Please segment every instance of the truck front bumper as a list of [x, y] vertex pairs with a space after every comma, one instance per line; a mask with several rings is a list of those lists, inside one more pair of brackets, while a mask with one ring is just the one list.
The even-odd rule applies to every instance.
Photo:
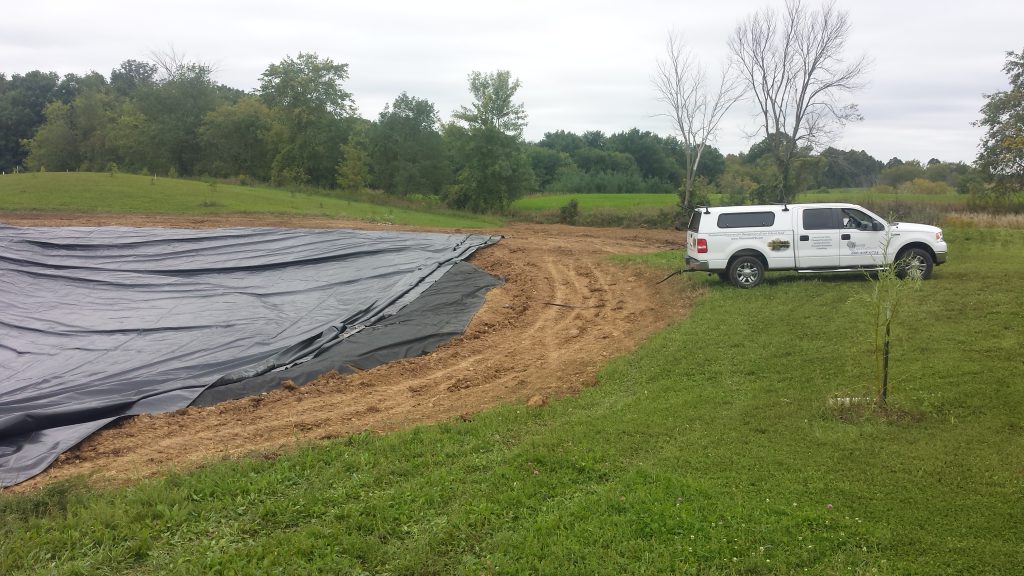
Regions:
[[943, 264], [947, 261], [947, 256], [946, 252], [935, 252], [935, 262], [938, 266], [938, 264]]
[[693, 258], [690, 256], [685, 256], [685, 262], [687, 270], [696, 271], [709, 271], [709, 265], [707, 261], [703, 261]]

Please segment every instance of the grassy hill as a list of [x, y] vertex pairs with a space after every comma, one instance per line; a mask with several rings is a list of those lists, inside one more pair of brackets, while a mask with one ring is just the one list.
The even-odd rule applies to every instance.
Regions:
[[[701, 275], [671, 280], [702, 283], [708, 291], [691, 316], [605, 368], [596, 387], [538, 410], [512, 405], [475, 416], [383, 436], [359, 435], [268, 459], [242, 459], [117, 490], [92, 490], [70, 483], [31, 496], [0, 496], [0, 574], [386, 573], [391, 574], [1018, 574], [1024, 560], [1024, 387], [1020, 386], [1019, 352], [1024, 345], [1024, 315], [1013, 254], [1024, 254], [1024, 232], [1017, 230], [947, 229], [952, 259], [904, 303], [892, 352], [891, 412], [880, 415], [829, 407], [829, 398], [867, 396], [873, 376], [868, 305], [859, 298], [872, 288], [863, 277], [774, 275], [760, 288], [745, 292]], [[678, 253], [644, 258], [672, 269], [678, 266]]]
[[330, 217], [417, 226], [475, 228], [496, 226], [501, 223], [495, 218], [481, 217], [434, 208], [411, 209], [287, 191], [279, 189], [222, 184], [213, 184], [190, 180], [159, 178], [127, 174], [85, 173], [23, 173], [0, 175], [0, 211], [51, 211], [58, 212], [202, 215], [235, 213]]
[[[378, 200], [365, 201], [267, 188], [123, 174], [91, 173], [23, 173], [0, 175], [0, 211], [41, 211], [83, 213], [118, 213], [183, 215], [264, 214], [329, 217], [416, 226], [451, 228], [477, 228], [498, 226], [502, 223], [497, 217], [466, 214], [423, 203], [407, 203], [383, 196]], [[512, 219], [546, 222], [559, 221], [559, 209], [575, 199], [579, 208], [577, 223], [584, 225], [671, 227], [679, 198], [674, 194], [559, 194], [530, 196], [514, 201], [511, 210]], [[913, 195], [883, 194], [867, 189], [842, 189], [802, 194], [798, 200], [802, 202], [844, 201], [862, 204], [884, 215], [894, 211], [906, 219], [937, 222], [947, 210], [965, 207], [963, 195]], [[725, 201], [716, 195], [712, 204], [721, 204]]]

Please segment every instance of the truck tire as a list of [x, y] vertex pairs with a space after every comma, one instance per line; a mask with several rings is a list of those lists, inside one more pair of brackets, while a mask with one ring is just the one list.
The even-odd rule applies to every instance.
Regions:
[[736, 287], [747, 289], [755, 287], [763, 281], [765, 270], [765, 265], [761, 260], [753, 256], [740, 256], [731, 262], [728, 269], [729, 278]]
[[933, 262], [929, 253], [923, 249], [917, 248], [912, 248], [900, 253], [897, 258], [897, 276], [902, 279], [909, 278], [919, 278], [922, 280], [929, 278], [933, 268]]

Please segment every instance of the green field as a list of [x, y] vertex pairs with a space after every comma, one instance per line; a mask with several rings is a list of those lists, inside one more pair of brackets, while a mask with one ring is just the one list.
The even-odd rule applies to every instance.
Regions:
[[919, 194], [883, 193], [867, 188], [848, 188], [846, 189], [837, 189], [824, 192], [803, 192], [798, 195], [797, 202], [846, 202], [866, 205], [876, 203], [898, 202], [905, 203], [918, 203], [953, 208], [966, 208], [968, 196], [961, 194]]
[[524, 211], [538, 211], [555, 210], [567, 204], [570, 200], [575, 199], [578, 203], [581, 210], [606, 209], [616, 209], [629, 210], [655, 208], [672, 208], [678, 205], [679, 197], [675, 194], [558, 194], [554, 195], [538, 195], [525, 197], [515, 201], [512, 206], [513, 210]]
[[0, 175], [0, 211], [43, 211], [85, 213], [119, 213], [184, 215], [263, 214], [328, 217], [417, 226], [457, 228], [476, 228], [500, 225], [500, 221], [492, 217], [480, 217], [433, 208], [411, 209], [268, 188], [206, 183], [192, 180], [157, 178], [127, 174], [83, 173], [23, 173]]
[[[670, 208], [678, 205], [679, 199], [677, 194], [558, 194], [529, 196], [513, 202], [513, 209], [525, 212], [555, 210], [565, 205], [572, 199], [576, 199], [581, 210], [609, 209], [638, 210]], [[893, 194], [881, 193], [868, 188], [851, 188], [826, 191], [805, 192], [798, 195], [797, 202], [846, 202], [862, 204], [868, 203], [891, 202], [924, 203], [952, 207], [965, 207], [967, 198], [963, 195]], [[713, 205], [723, 205], [724, 197], [716, 194], [711, 199]]]
[[[605, 368], [597, 387], [539, 409], [510, 406], [454, 421], [381, 436], [364, 434], [280, 456], [227, 462], [122, 489], [96, 490], [68, 482], [31, 496], [0, 495], [0, 574], [207, 574], [211, 573], [340, 574], [1019, 574], [1024, 561], [1024, 393], [1020, 380], [1020, 351], [1024, 346], [1024, 314], [1016, 262], [1005, 255], [1024, 253], [1024, 230], [949, 229], [950, 261], [910, 296], [896, 325], [890, 412], [886, 417], [830, 409], [829, 398], [870, 395], [871, 359], [867, 304], [860, 299], [871, 287], [862, 276], [769, 275], [767, 284], [746, 292], [699, 274], [669, 281], [697, 283], [707, 291], [691, 315]], [[679, 266], [679, 253], [641, 258], [668, 270]]]
[[[529, 196], [513, 202], [511, 213], [513, 218], [548, 223], [564, 221], [561, 211], [572, 199], [577, 201], [579, 214], [574, 223], [578, 225], [668, 228], [679, 224], [676, 213], [679, 200], [676, 194], [558, 194]], [[955, 194], [936, 195], [887, 193], [865, 188], [850, 188], [827, 191], [806, 192], [798, 195], [796, 202], [848, 202], [862, 205], [884, 216], [924, 223], [941, 224], [948, 212], [965, 210], [967, 203], [967, 196]], [[721, 195], [715, 194], [710, 199], [711, 206], [725, 205], [727, 200]]]
[[[605, 226], [670, 228], [674, 223], [678, 208], [679, 197], [674, 194], [558, 194], [530, 196], [519, 199], [512, 204], [510, 212], [513, 219], [546, 223], [563, 222], [587, 226]], [[574, 199], [578, 205], [578, 217], [568, 221], [564, 220], [561, 213], [562, 207], [567, 206]]]
[[[479, 216], [447, 210], [437, 205], [422, 203], [406, 203], [382, 196], [363, 201], [277, 189], [123, 174], [89, 173], [23, 173], [0, 175], [0, 211], [25, 211], [40, 212], [163, 214], [190, 216], [228, 214], [265, 214], [337, 218], [417, 226], [448, 228], [481, 228], [501, 225], [501, 219], [493, 216]], [[515, 201], [511, 208], [511, 218], [550, 222], [559, 220], [559, 209], [576, 199], [580, 215], [576, 223], [583, 225], [671, 227], [678, 202], [676, 194], [560, 194], [529, 196]], [[851, 202], [877, 208], [887, 214], [895, 206], [897, 212], [912, 211], [902, 217], [934, 221], [940, 216], [934, 212], [964, 207], [966, 202], [962, 195], [917, 195], [883, 194], [867, 189], [844, 189], [827, 192], [803, 193], [797, 200], [803, 202]], [[711, 204], [721, 204], [725, 201], [716, 194]]]

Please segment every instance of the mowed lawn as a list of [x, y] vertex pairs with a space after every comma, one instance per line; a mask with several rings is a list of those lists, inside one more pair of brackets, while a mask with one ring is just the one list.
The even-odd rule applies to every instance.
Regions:
[[[1019, 574], [1024, 562], [1024, 396], [1019, 350], [1024, 349], [1024, 310], [1016, 261], [1024, 251], [1024, 232], [1004, 230], [947, 229], [951, 260], [909, 297], [896, 323], [889, 417], [830, 409], [829, 398], [870, 395], [872, 378], [867, 281], [862, 277], [770, 274], [766, 284], [747, 292], [699, 274], [669, 281], [695, 283], [707, 291], [689, 317], [654, 337], [633, 353], [610, 362], [596, 387], [536, 410], [516, 405], [445, 423], [385, 435], [363, 434], [281, 455], [216, 463], [193, 473], [169, 476], [122, 489], [95, 490], [70, 482], [30, 496], [0, 494], [0, 574], [705, 574]], [[641, 258], [666, 270], [679, 267], [679, 253]]]
[[81, 213], [118, 213], [186, 215], [239, 214], [269, 214], [299, 216], [318, 216], [418, 226], [471, 228], [500, 226], [498, 218], [476, 216], [439, 209], [418, 210], [268, 188], [206, 183], [198, 181], [122, 174], [90, 173], [23, 173], [0, 175], [0, 211], [43, 211]]

